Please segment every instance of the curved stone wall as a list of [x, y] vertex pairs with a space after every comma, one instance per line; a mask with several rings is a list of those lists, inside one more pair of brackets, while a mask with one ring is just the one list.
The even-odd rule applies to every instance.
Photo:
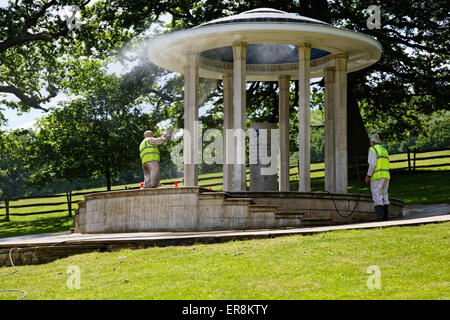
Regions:
[[[148, 232], [153, 231], [197, 231], [297, 227], [367, 221], [374, 215], [374, 209], [371, 197], [364, 195], [315, 193], [285, 192], [242, 192], [236, 193], [214, 192], [198, 187], [181, 187], [179, 188], [170, 188], [116, 191], [89, 195], [85, 196], [85, 201], [80, 204], [75, 217], [75, 231], [82, 233]], [[398, 217], [402, 215], [403, 202], [399, 200], [391, 200], [390, 217]], [[335, 204], [342, 216], [348, 215], [355, 206], [354, 214], [344, 219], [336, 213]]]

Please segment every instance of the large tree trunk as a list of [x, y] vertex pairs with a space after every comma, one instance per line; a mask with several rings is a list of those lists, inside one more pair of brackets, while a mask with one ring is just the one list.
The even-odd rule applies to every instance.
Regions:
[[[111, 163], [110, 158], [105, 158], [105, 177], [106, 181], [107, 191], [111, 191]], [[104, 139], [104, 148], [109, 151], [110, 150], [109, 139], [109, 134], [108, 130], [106, 130], [104, 136], [103, 141]], [[108, 156], [109, 155], [105, 156], [108, 157]]]
[[351, 74], [348, 74], [347, 101], [347, 141], [348, 145], [347, 149], [348, 159], [348, 174], [349, 180], [363, 179], [366, 173], [365, 172], [367, 160], [367, 155], [369, 144], [369, 140], [365, 126], [353, 90], [355, 82], [362, 80]]
[[108, 164], [105, 172], [105, 177], [107, 189], [107, 191], [111, 191], [111, 170], [109, 165]]

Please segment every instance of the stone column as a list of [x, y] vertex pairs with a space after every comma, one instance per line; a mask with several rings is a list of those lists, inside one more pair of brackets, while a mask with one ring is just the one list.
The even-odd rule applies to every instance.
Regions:
[[311, 188], [310, 187], [310, 62], [311, 44], [298, 44], [299, 64], [299, 90], [298, 94], [299, 98], [299, 192], [310, 192]]
[[289, 98], [290, 76], [283, 75], [279, 77], [279, 132], [280, 136], [279, 141], [279, 191], [283, 191], [286, 192], [290, 191], [290, 187], [289, 183], [290, 179], [289, 156]]
[[335, 155], [335, 106], [336, 108], [335, 99], [335, 72], [334, 68], [327, 68], [324, 70], [325, 92], [325, 129], [324, 138], [325, 174], [325, 190], [335, 194], [336, 191], [336, 186]]
[[347, 161], [347, 56], [342, 54], [335, 57], [335, 134], [335, 159], [336, 181], [336, 193], [347, 193], [348, 182]]
[[223, 83], [224, 91], [223, 95], [224, 105], [224, 116], [223, 131], [224, 143], [224, 154], [223, 161], [224, 159], [223, 172], [223, 191], [232, 191], [233, 189], [232, 177], [233, 171], [232, 162], [233, 164], [233, 158], [230, 159], [229, 156], [233, 154], [234, 144], [233, 140], [229, 141], [226, 137], [226, 129], [233, 129], [233, 124], [234, 120], [233, 113], [233, 77], [230, 75], [223, 75]]
[[[245, 134], [246, 112], [246, 53], [247, 43], [237, 43], [233, 45], [233, 89], [234, 93], [233, 97], [234, 121], [234, 130], [242, 129]], [[234, 161], [233, 191], [246, 191], [246, 170], [245, 157], [246, 153], [245, 136], [242, 131], [238, 131], [236, 138], [235, 158]]]
[[186, 56], [186, 61], [184, 77], [185, 78], [184, 93], [184, 130], [187, 131], [184, 135], [184, 147], [183, 151], [184, 157], [184, 186], [198, 186], [198, 165], [196, 165], [198, 145], [195, 121], [198, 121], [198, 111], [199, 71], [199, 56], [197, 53], [189, 52]]

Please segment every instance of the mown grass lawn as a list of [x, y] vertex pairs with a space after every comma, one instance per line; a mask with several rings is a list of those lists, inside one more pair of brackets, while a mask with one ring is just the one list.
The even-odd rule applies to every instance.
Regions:
[[[382, 229], [337, 231], [309, 236], [288, 236], [271, 239], [240, 241], [218, 244], [157, 248], [76, 255], [47, 264], [18, 267], [19, 272], [5, 277], [0, 277], [0, 289], [21, 289], [27, 291], [26, 299], [450, 299], [450, 223], [437, 224], [411, 227], [397, 227]], [[369, 289], [366, 284], [368, 277], [367, 268], [374, 265], [378, 266], [381, 272], [380, 289]], [[67, 267], [76, 265], [81, 269], [80, 289], [69, 289], [66, 284], [69, 277]], [[0, 293], [0, 299], [15, 299], [20, 293]], [[12, 268], [2, 267], [0, 275], [12, 272]]]

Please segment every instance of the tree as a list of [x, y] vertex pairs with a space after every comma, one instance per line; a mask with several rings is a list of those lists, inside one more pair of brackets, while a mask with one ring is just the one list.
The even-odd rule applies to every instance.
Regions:
[[[66, 57], [78, 57], [103, 58], [117, 54], [123, 45], [133, 37], [150, 26], [153, 22], [157, 21], [162, 9], [162, 2], [117, 0], [92, 2], [88, 0], [58, 0], [36, 1], [32, 0], [14, 1], [10, 0], [8, 6], [0, 9], [0, 93], [8, 93], [15, 96], [17, 100], [3, 99], [0, 103], [9, 107], [26, 111], [32, 108], [48, 111], [49, 109], [44, 104], [49, 102], [64, 88]], [[70, 30], [66, 20], [58, 17], [60, 13], [66, 6], [77, 5], [81, 11], [81, 28]]]
[[[420, 117], [422, 122], [426, 123], [426, 130], [422, 133], [418, 135], [413, 135], [409, 134], [400, 140], [389, 141], [386, 145], [390, 153], [398, 153], [405, 152], [409, 149], [423, 151], [429, 150], [444, 149], [450, 149], [450, 111], [438, 111], [430, 115], [421, 115]], [[369, 126], [369, 131], [380, 128], [373, 128]], [[391, 124], [387, 123], [387, 127]]]
[[30, 133], [26, 130], [16, 130], [1, 136], [0, 137], [0, 197], [5, 197], [9, 198], [22, 196], [26, 194], [26, 183], [30, 173], [25, 169], [25, 163], [24, 159], [27, 145], [30, 140]]
[[121, 87], [121, 79], [113, 75], [107, 75], [103, 69], [99, 67], [96, 71], [89, 73], [93, 78], [84, 79], [83, 86], [79, 93], [82, 97], [70, 101], [55, 109], [47, 116], [38, 122], [35, 140], [29, 145], [30, 163], [39, 168], [32, 176], [32, 182], [44, 184], [50, 181], [71, 181], [82, 178], [93, 178], [101, 175], [105, 177], [107, 190], [111, 190], [112, 177], [135, 167], [139, 164], [139, 144], [145, 129], [155, 124], [160, 118], [151, 119], [149, 115], [143, 114], [139, 105], [140, 101]]
[[[356, 0], [330, 1], [331, 18], [345, 28], [365, 33], [374, 37], [381, 42], [384, 52], [380, 61], [368, 68], [349, 75], [349, 110], [355, 115], [357, 108], [361, 109], [364, 123], [381, 128], [377, 133], [386, 141], [401, 139], [409, 134], [418, 134], [424, 131], [424, 123], [420, 115], [430, 114], [437, 110], [449, 108], [449, 95], [448, 50], [449, 38], [447, 1], [430, 1], [423, 0], [389, 1]], [[371, 5], [378, 5], [382, 12], [381, 28], [369, 30], [366, 25], [368, 15], [366, 9]], [[349, 123], [361, 121], [349, 117]], [[362, 145], [356, 138], [354, 145]], [[351, 134], [354, 139], [359, 135]], [[388, 128], [385, 123], [392, 123]]]

